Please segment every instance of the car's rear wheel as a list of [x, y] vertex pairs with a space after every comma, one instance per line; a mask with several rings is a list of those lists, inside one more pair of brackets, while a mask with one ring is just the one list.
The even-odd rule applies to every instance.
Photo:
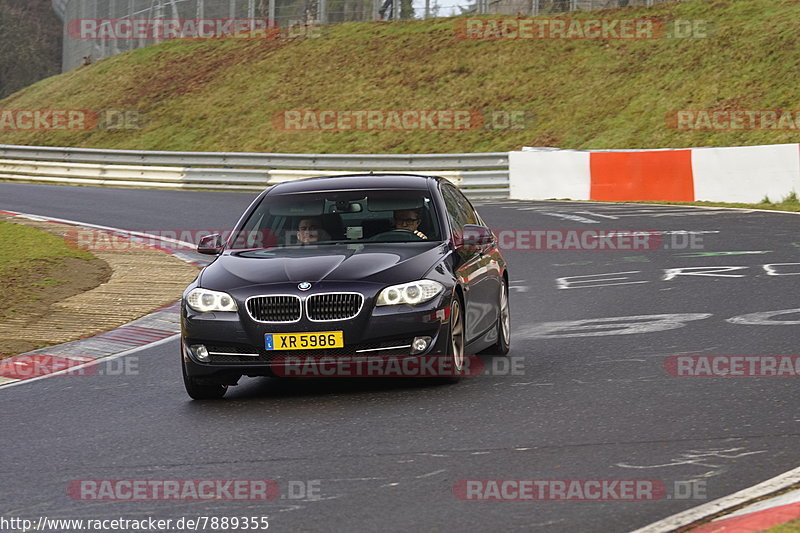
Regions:
[[221, 399], [226, 393], [228, 389], [228, 385], [203, 382], [196, 379], [187, 374], [185, 365], [182, 364], [183, 379], [186, 391], [191, 398], [197, 400], [202, 400]]
[[510, 311], [508, 289], [508, 285], [504, 279], [501, 285], [499, 308], [499, 315], [497, 323], [497, 342], [486, 351], [493, 355], [507, 355], [510, 349]]

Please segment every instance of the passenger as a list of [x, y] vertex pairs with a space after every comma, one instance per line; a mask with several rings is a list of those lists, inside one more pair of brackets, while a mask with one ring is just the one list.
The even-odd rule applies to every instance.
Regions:
[[419, 239], [427, 240], [427, 236], [418, 229], [421, 222], [420, 211], [412, 209], [410, 210], [400, 210], [394, 211], [394, 219], [395, 229], [400, 230], [405, 230], [413, 232]]
[[304, 243], [314, 243], [320, 241], [330, 240], [330, 235], [322, 226], [321, 219], [314, 217], [310, 218], [304, 218], [299, 221], [296, 235], [299, 242]]

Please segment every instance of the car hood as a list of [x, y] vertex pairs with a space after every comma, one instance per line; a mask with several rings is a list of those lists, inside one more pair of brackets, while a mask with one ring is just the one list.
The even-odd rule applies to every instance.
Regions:
[[442, 259], [448, 251], [446, 244], [438, 243], [411, 243], [328, 244], [263, 250], [226, 252], [205, 268], [200, 279], [200, 286], [214, 290], [229, 290], [255, 285], [286, 283], [356, 280], [379, 283], [391, 283], [408, 281], [421, 278]]

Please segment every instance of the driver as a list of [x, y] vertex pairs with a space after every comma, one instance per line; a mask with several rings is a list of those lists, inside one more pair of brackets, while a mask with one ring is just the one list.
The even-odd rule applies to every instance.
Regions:
[[394, 211], [394, 222], [396, 230], [403, 230], [410, 231], [418, 237], [427, 241], [427, 236], [418, 229], [421, 222], [420, 211], [411, 209], [413, 210], [398, 210]]
[[315, 217], [311, 218], [304, 218], [299, 221], [296, 235], [299, 242], [304, 243], [314, 243], [320, 241], [330, 240], [330, 235], [322, 226], [321, 219]]

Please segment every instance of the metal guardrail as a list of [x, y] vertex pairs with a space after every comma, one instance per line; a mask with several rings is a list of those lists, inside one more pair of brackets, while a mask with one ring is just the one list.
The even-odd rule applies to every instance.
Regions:
[[509, 191], [508, 153], [393, 155], [282, 154], [142, 151], [0, 145], [0, 180], [106, 186], [260, 191], [271, 184], [314, 176], [373, 171], [394, 171], [441, 175], [451, 180], [473, 198], [508, 197]]

